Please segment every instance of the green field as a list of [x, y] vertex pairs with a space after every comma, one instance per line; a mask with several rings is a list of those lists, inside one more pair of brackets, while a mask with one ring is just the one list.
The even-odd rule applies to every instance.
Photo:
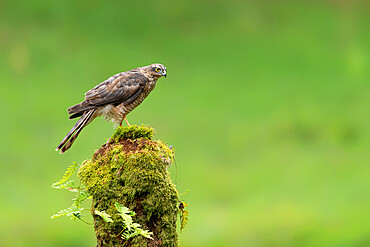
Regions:
[[[181, 247], [225, 246], [295, 246], [370, 246], [370, 31], [369, 4], [365, 1], [218, 1], [55, 1], [4, 1], [0, 2], [0, 70], [2, 118], [0, 122], [1, 135], [0, 206], [0, 243], [1, 247], [46, 246], [96, 246], [93, 226], [63, 218], [51, 220], [49, 216], [70, 205], [73, 195], [66, 191], [55, 191], [49, 186], [60, 178], [68, 165], [85, 160], [109, 138], [114, 131], [113, 123], [98, 119], [86, 128], [69, 151], [62, 155], [53, 150], [75, 122], [68, 120], [66, 108], [81, 101], [86, 91], [115, 73], [156, 62], [163, 63], [167, 68], [168, 76], [159, 80], [156, 88], [140, 107], [127, 116], [131, 124], [148, 124], [158, 131], [156, 136], [176, 148], [176, 165], [171, 168], [172, 177], [180, 193], [191, 191], [181, 197], [189, 204], [190, 222], [180, 235]], [[86, 221], [93, 221], [87, 214]]]

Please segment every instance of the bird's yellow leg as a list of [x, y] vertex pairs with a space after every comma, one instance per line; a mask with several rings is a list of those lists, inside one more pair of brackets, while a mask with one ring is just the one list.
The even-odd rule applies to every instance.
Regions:
[[[124, 119], [126, 122], [129, 127], [130, 125], [125, 115]], [[122, 124], [122, 122], [120, 123]], [[123, 125], [121, 125], [121, 126], [122, 126]]]

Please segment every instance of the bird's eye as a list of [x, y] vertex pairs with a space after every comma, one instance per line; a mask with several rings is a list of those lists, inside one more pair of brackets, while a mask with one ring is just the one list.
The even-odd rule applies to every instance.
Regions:
[[160, 68], [156, 68], [155, 70], [156, 72], [160, 72], [162, 70]]

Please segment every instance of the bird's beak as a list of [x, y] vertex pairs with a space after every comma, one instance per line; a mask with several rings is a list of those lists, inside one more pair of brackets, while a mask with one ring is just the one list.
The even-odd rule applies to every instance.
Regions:
[[168, 75], [166, 74], [168, 73], [164, 72], [161, 74], [165, 77]]

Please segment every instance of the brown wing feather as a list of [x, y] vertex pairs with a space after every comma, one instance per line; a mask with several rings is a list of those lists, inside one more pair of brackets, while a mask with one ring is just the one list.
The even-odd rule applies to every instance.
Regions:
[[78, 117], [84, 112], [88, 110], [95, 109], [102, 106], [110, 104], [117, 105], [122, 103], [127, 104], [131, 102], [137, 98], [144, 89], [147, 84], [149, 80], [145, 75], [141, 73], [133, 72], [129, 71], [129, 72], [122, 73], [112, 81], [107, 81], [102, 83], [90, 90], [85, 94], [85, 101], [82, 102], [69, 108], [68, 109], [69, 114], [74, 114], [70, 118]]

